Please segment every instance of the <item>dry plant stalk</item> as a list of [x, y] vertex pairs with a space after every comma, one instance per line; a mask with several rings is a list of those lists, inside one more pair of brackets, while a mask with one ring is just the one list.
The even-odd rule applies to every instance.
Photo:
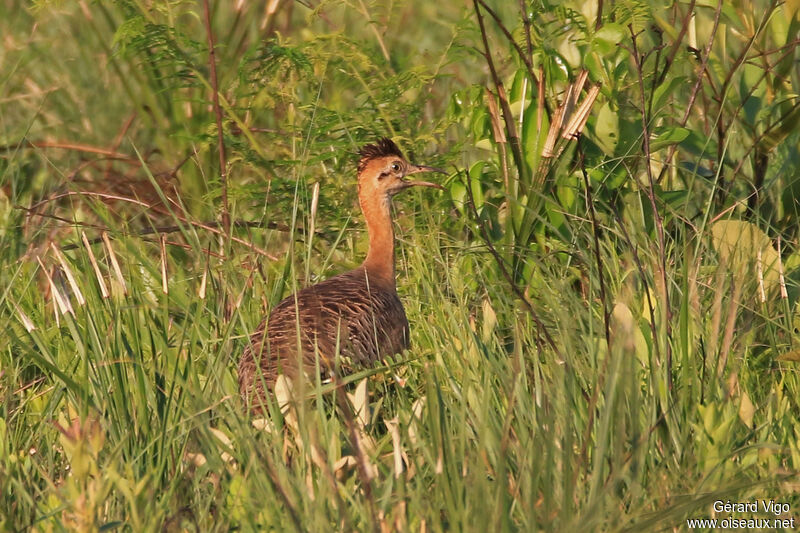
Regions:
[[490, 116], [492, 129], [495, 142], [505, 144], [507, 141], [504, 130], [500, 122], [500, 113], [493, 93], [487, 88], [486, 91], [487, 103]]
[[162, 234], [159, 241], [160, 245], [160, 266], [162, 282], [162, 292], [167, 296], [169, 292], [167, 270], [166, 242], [166, 235]]
[[[74, 311], [68, 299], [62, 295], [57, 285], [53, 279], [50, 273], [41, 260], [41, 258], [37, 256], [37, 261], [39, 264], [48, 281], [49, 286], [58, 310], [63, 315], [72, 314], [74, 317]], [[56, 313], [57, 317], [58, 313]]]
[[224, 232], [226, 236], [230, 234], [230, 219], [228, 199], [227, 174], [227, 162], [224, 138], [223, 120], [222, 111], [219, 100], [219, 91], [216, 64], [215, 44], [211, 27], [209, 0], [204, 0], [204, 19], [207, 37], [207, 42], [209, 50], [209, 55], [208, 60], [209, 64], [210, 82], [212, 90], [212, 102], [217, 129], [218, 159], [219, 157], [222, 200], [222, 223]]
[[71, 289], [77, 300], [79, 305], [81, 306], [85, 305], [86, 301], [82, 293], [72, 272], [67, 263], [65, 258], [55, 243], [51, 242], [51, 246], [62, 269], [66, 276]]
[[110, 260], [116, 278], [122, 289], [124, 296], [128, 294], [127, 286], [124, 279], [120, 266], [118, 262], [109, 237], [107, 232], [102, 232], [102, 238]]
[[95, 256], [91, 248], [91, 245], [84, 231], [81, 231], [81, 239], [87, 251], [89, 259], [96, 276], [100, 289], [102, 297], [106, 300], [110, 295], [101, 272]]
[[[582, 70], [578, 77], [568, 88], [563, 102], [556, 110], [553, 117], [545, 144], [542, 150], [542, 156], [547, 159], [557, 158], [564, 151], [564, 145], [557, 146], [559, 138], [568, 140], [575, 140], [581, 135], [589, 116], [592, 107], [599, 93], [600, 87], [598, 83], [588, 89], [586, 96], [582, 103], [578, 104], [579, 98], [588, 77], [588, 71]], [[549, 161], [542, 163], [549, 165]]]

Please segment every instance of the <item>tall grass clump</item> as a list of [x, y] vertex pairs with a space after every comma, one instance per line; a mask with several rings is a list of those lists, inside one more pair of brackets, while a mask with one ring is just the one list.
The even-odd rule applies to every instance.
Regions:
[[[0, 107], [0, 467], [0, 530], [271, 530], [529, 531], [683, 529], [688, 519], [728, 517], [712, 508], [715, 501], [782, 501], [790, 510], [733, 517], [792, 519], [796, 512], [800, 425], [797, 332], [798, 226], [798, 12], [792, 2], [663, 3], [650, 0], [587, 3], [471, 2], [460, 4], [341, 2], [34, 2], [0, 1]], [[355, 153], [378, 136], [390, 136], [417, 161], [450, 169], [443, 193], [410, 193], [396, 202], [398, 288], [411, 324], [412, 350], [334, 383], [308, 383], [305, 402], [287, 402], [279, 389], [265, 417], [252, 419], [238, 398], [236, 364], [249, 335], [277, 302], [293, 291], [357, 265], [366, 249], [355, 195]]]

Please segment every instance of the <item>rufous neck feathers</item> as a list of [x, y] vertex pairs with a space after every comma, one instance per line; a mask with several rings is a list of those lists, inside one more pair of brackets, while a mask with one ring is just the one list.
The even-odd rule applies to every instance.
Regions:
[[394, 288], [395, 283], [394, 233], [391, 215], [391, 199], [387, 196], [374, 196], [370, 198], [360, 198], [360, 203], [366, 222], [369, 238], [369, 250], [363, 265], [366, 270], [370, 280]]

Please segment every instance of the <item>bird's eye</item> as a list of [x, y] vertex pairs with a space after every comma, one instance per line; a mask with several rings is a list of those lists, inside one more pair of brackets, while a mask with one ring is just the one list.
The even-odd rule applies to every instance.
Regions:
[[393, 162], [390, 167], [392, 171], [397, 172], [400, 170], [400, 164], [397, 162]]

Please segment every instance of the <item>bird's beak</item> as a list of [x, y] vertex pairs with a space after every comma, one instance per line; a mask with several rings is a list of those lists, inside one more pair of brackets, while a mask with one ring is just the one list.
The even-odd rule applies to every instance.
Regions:
[[[406, 173], [408, 175], [424, 172], [433, 172], [447, 174], [444, 170], [433, 167], [421, 165], [410, 165], [410, 167]], [[444, 187], [435, 183], [424, 181], [406, 181], [405, 178], [402, 182], [404, 188], [415, 186], [419, 186], [430, 187], [444, 190]]]

